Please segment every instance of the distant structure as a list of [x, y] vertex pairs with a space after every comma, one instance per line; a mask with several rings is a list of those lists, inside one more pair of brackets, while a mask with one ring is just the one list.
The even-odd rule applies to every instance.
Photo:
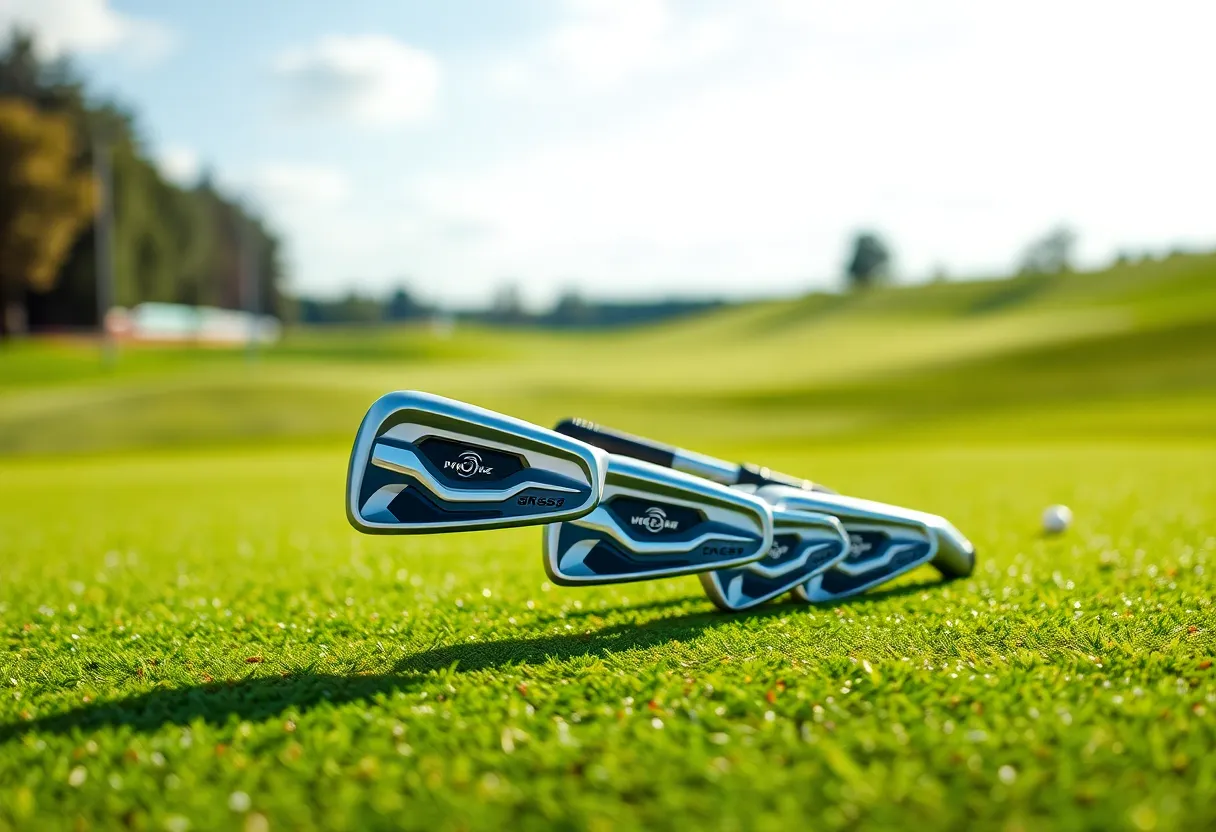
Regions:
[[252, 338], [259, 344], [274, 344], [281, 336], [281, 324], [276, 317], [211, 307], [201, 307], [164, 303], [142, 303], [129, 310], [120, 307], [112, 308], [106, 317], [106, 331], [117, 340], [151, 343], [191, 343], [203, 345], [232, 346], [247, 343]]

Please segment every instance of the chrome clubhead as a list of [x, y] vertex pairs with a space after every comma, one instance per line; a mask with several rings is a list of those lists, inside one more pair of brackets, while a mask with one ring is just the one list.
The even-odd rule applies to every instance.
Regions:
[[805, 600], [815, 602], [829, 601], [858, 594], [927, 563], [932, 564], [947, 578], [971, 575], [975, 562], [975, 548], [957, 529], [942, 517], [896, 506], [858, 498], [823, 494], [776, 486], [760, 488], [758, 494], [791, 510], [831, 514], [840, 520], [850, 540], [849, 554], [828, 570], [810, 578], [795, 589], [796, 594]]
[[769, 549], [773, 535], [772, 510], [763, 499], [700, 478], [638, 460], [611, 455], [600, 505], [582, 518], [554, 524], [545, 529], [543, 546], [544, 568], [553, 582], [564, 586], [616, 583], [677, 576], [743, 565], [761, 558]]
[[455, 400], [416, 391], [401, 391], [386, 394], [372, 404], [356, 435], [348, 470], [346, 508], [349, 521], [359, 531], [375, 534], [406, 534], [498, 528], [546, 523], [575, 518], [590, 512], [600, 501], [607, 464], [607, 453], [545, 428]]
[[793, 510], [779, 504], [772, 507], [774, 530], [773, 542], [765, 556], [746, 565], [702, 573], [699, 577], [703, 587], [713, 603], [723, 610], [736, 611], [750, 609], [793, 589], [835, 565], [848, 554], [850, 546], [849, 538], [839, 520], [827, 514]]

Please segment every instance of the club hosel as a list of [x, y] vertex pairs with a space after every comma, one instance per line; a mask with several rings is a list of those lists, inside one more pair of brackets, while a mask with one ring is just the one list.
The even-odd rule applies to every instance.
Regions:
[[751, 463], [745, 463], [737, 467], [737, 477], [736, 484], [761, 486], [770, 485], [779, 485], [806, 490], [815, 490], [814, 484], [808, 480], [773, 471], [765, 466], [761, 466]]
[[671, 466], [677, 470], [728, 486], [741, 484], [743, 468], [738, 465], [683, 449], [673, 449]]
[[974, 546], [959, 532], [951, 525], [943, 521], [943, 525], [936, 528], [938, 542], [937, 551], [931, 563], [945, 578], [967, 577], [973, 573], [976, 557]]

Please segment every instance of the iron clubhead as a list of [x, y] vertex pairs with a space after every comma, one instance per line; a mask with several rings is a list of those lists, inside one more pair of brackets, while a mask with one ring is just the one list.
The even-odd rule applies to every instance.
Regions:
[[418, 391], [399, 391], [386, 394], [372, 404], [356, 435], [348, 470], [346, 506], [348, 520], [358, 531], [374, 534], [410, 534], [498, 528], [547, 523], [579, 517], [594, 509], [601, 497], [607, 465], [607, 454], [582, 442], [535, 425], [462, 402]]
[[792, 510], [831, 514], [839, 519], [849, 537], [849, 553], [830, 569], [805, 581], [795, 589], [797, 595], [806, 601], [823, 602], [856, 595], [927, 563], [933, 564], [945, 577], [959, 577], [971, 574], [975, 563], [975, 548], [953, 525], [939, 516], [860, 498], [822, 494], [777, 486], [760, 488], [759, 494]]
[[755, 496], [687, 474], [626, 457], [610, 455], [601, 504], [584, 517], [550, 525], [544, 530], [543, 553], [545, 570], [553, 582], [560, 585], [584, 585], [618, 583], [677, 576], [743, 565], [763, 557], [772, 543], [773, 523], [771, 506]]
[[715, 605], [726, 611], [739, 611], [752, 608], [796, 588], [811, 578], [821, 574], [846, 557], [850, 548], [849, 538], [839, 520], [828, 514], [793, 510], [779, 504], [772, 507], [774, 527], [773, 543], [764, 557], [742, 566], [701, 573], [699, 578], [708, 596]]

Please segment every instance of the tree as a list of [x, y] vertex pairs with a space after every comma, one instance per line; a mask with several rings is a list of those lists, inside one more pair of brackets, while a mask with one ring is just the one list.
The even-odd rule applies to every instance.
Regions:
[[1026, 274], [1054, 274], [1071, 270], [1073, 251], [1077, 237], [1071, 229], [1065, 226], [1059, 226], [1030, 244], [1024, 251], [1020, 272]]
[[345, 323], [372, 324], [382, 320], [382, 311], [381, 304], [373, 297], [361, 295], [352, 290], [339, 301], [337, 308], [338, 320]]
[[386, 320], [395, 321], [404, 321], [419, 317], [425, 312], [425, 307], [416, 300], [404, 286], [398, 286], [388, 297], [384, 306], [384, 316]]
[[38, 59], [35, 40], [30, 32], [17, 28], [10, 31], [8, 42], [0, 55], [0, 98], [18, 98], [34, 104], [41, 110], [77, 114], [85, 112], [83, 87], [76, 79], [70, 62], [64, 59], [47, 63]]
[[76, 168], [77, 153], [72, 123], [62, 116], [42, 113], [24, 101], [9, 98], [0, 100], [0, 338], [7, 337], [14, 324], [24, 320], [24, 301], [26, 289], [45, 291], [53, 286], [64, 260], [94, 210], [97, 195], [91, 175]]
[[851, 287], [855, 289], [863, 289], [882, 281], [889, 276], [891, 254], [885, 242], [875, 232], [863, 231], [855, 236], [852, 248], [852, 254], [846, 268], [846, 276]]
[[582, 326], [591, 323], [594, 312], [590, 305], [577, 288], [571, 287], [562, 293], [548, 317], [552, 323], [561, 326]]
[[525, 322], [527, 315], [519, 285], [511, 280], [499, 286], [494, 292], [489, 313], [490, 319], [498, 323], [515, 324]]
[[[71, 124], [77, 150], [75, 166], [84, 169], [92, 163], [90, 147], [100, 139], [112, 152], [114, 223], [113, 228], [114, 300], [123, 306], [153, 300], [241, 309], [244, 254], [251, 244], [259, 256], [261, 297], [257, 306], [265, 313], [282, 314], [284, 266], [282, 247], [271, 229], [247, 208], [206, 180], [187, 190], [167, 181], [142, 145], [134, 114], [119, 104], [90, 95], [68, 61], [40, 61], [33, 38], [17, 30], [0, 47], [0, 99], [17, 99], [41, 113], [65, 119]], [[97, 319], [94, 236], [83, 228], [59, 266], [57, 278], [33, 288], [26, 283], [23, 292], [31, 326], [91, 326]]]

